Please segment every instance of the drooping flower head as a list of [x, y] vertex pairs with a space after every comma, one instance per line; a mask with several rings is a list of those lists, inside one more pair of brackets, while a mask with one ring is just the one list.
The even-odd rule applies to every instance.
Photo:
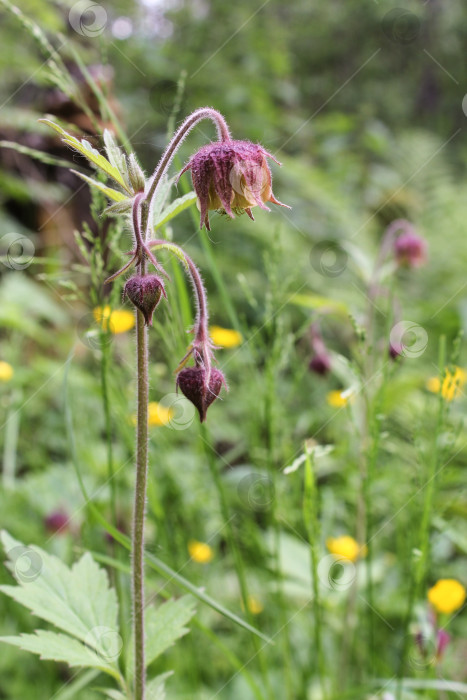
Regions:
[[427, 256], [427, 245], [426, 240], [417, 234], [410, 225], [395, 241], [394, 246], [395, 256], [398, 264], [405, 267], [415, 268], [421, 266], [426, 262]]
[[272, 192], [272, 176], [266, 160], [268, 157], [280, 164], [272, 155], [259, 145], [247, 141], [226, 140], [211, 143], [201, 148], [189, 161], [178, 176], [191, 169], [193, 186], [198, 198], [200, 213], [200, 228], [204, 225], [210, 230], [208, 210], [218, 210], [227, 214], [232, 218], [244, 211], [253, 219], [251, 208], [257, 206], [269, 212], [270, 210], [265, 203], [270, 202], [290, 208], [276, 199]]

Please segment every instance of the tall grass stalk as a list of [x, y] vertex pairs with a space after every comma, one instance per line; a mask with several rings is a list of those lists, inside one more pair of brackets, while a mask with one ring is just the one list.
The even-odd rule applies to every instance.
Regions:
[[[403, 640], [398, 675], [396, 700], [401, 700], [403, 688], [403, 679], [405, 672], [410, 643], [409, 632], [415, 604], [421, 592], [421, 588], [425, 578], [429, 557], [429, 541], [430, 527], [437, 476], [440, 470], [440, 460], [441, 456], [440, 443], [440, 436], [444, 424], [446, 409], [445, 400], [440, 387], [438, 404], [437, 419], [425, 477], [423, 509], [420, 525], [419, 536], [418, 556], [416, 562], [413, 551], [410, 569], [411, 574], [409, 584], [407, 608], [403, 628]], [[441, 336], [439, 346], [439, 356], [438, 363], [441, 388], [445, 377], [446, 349], [446, 341], [445, 336]]]
[[[228, 545], [234, 559], [234, 563], [240, 589], [241, 598], [245, 614], [250, 624], [253, 624], [253, 616], [250, 609], [250, 599], [247, 580], [244, 563], [240, 552], [238, 546], [232, 524], [232, 517], [229, 512], [229, 506], [226, 492], [218, 467], [215, 453], [213, 449], [211, 440], [205, 423], [202, 423], [200, 433], [210, 472], [214, 482], [218, 495], [221, 512], [225, 527]], [[268, 668], [262, 652], [263, 646], [261, 646], [259, 640], [253, 634], [253, 642], [261, 673], [268, 698], [272, 698], [274, 695], [269, 679]]]
[[322, 638], [322, 608], [320, 595], [318, 570], [320, 547], [319, 500], [315, 474], [313, 453], [305, 446], [305, 465], [303, 511], [304, 520], [310, 551], [311, 572], [314, 619], [314, 640], [316, 664], [323, 698], [327, 698], [326, 677], [326, 669], [323, 651]]

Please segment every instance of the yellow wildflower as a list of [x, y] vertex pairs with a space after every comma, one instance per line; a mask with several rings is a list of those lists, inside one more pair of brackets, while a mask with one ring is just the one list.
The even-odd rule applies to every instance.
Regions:
[[149, 402], [148, 407], [148, 424], [151, 426], [161, 426], [166, 425], [170, 422], [174, 415], [174, 411], [172, 409], [168, 408], [157, 402]]
[[[251, 614], [256, 615], [260, 614], [263, 611], [264, 607], [261, 601], [254, 596], [250, 595], [247, 600], [248, 609]], [[242, 607], [243, 609], [243, 604]]]
[[210, 336], [215, 345], [225, 348], [233, 348], [238, 346], [242, 343], [243, 339], [242, 335], [237, 330], [223, 328], [219, 326], [212, 326], [210, 329]]
[[135, 324], [135, 316], [133, 312], [128, 310], [122, 309], [112, 311], [110, 306], [107, 305], [103, 307], [96, 307], [92, 312], [97, 323], [99, 323], [104, 330], [109, 330], [113, 334], [120, 334], [132, 329]]
[[344, 535], [336, 538], [328, 538], [326, 541], [326, 545], [331, 554], [348, 559], [354, 563], [359, 557], [367, 555], [367, 547], [364, 545], [359, 545], [355, 539], [348, 535]]
[[463, 585], [454, 579], [440, 579], [428, 592], [428, 599], [432, 606], [440, 613], [451, 613], [462, 607], [466, 598], [466, 590]]
[[453, 371], [447, 369], [442, 383], [439, 377], [433, 377], [428, 380], [426, 385], [428, 390], [434, 393], [440, 393], [445, 400], [449, 402], [461, 396], [463, 387], [467, 381], [467, 373], [463, 368], [455, 367]]
[[333, 390], [327, 394], [326, 398], [328, 405], [334, 408], [341, 408], [345, 406], [353, 400], [353, 396], [351, 394], [347, 394], [346, 391], [337, 390]]
[[206, 543], [195, 540], [190, 540], [188, 544], [188, 551], [191, 558], [194, 561], [201, 564], [207, 564], [213, 559], [214, 555], [213, 549]]
[[4, 361], [0, 361], [0, 381], [3, 382], [8, 382], [13, 377], [14, 371], [12, 366], [8, 363]]

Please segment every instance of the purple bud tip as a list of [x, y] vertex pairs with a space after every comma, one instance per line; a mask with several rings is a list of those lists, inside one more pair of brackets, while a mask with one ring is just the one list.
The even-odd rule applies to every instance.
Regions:
[[437, 646], [436, 655], [438, 662], [442, 658], [443, 654], [451, 639], [450, 635], [444, 629], [439, 629], [437, 633]]
[[403, 348], [402, 345], [399, 345], [390, 343], [389, 348], [389, 353], [390, 357], [394, 360], [401, 356], [403, 352]]
[[153, 313], [159, 302], [162, 295], [166, 297], [165, 289], [162, 280], [154, 274], [142, 276], [132, 276], [126, 283], [124, 289], [124, 297], [127, 296], [134, 306], [142, 312], [147, 326], [152, 325], [152, 321]]
[[412, 231], [406, 231], [397, 238], [394, 244], [394, 250], [396, 259], [399, 265], [412, 268], [419, 267], [425, 263], [427, 258], [427, 244], [426, 240]]
[[309, 363], [309, 370], [319, 375], [324, 376], [330, 371], [331, 367], [331, 362], [329, 356], [324, 352], [316, 353], [312, 358]]
[[69, 528], [69, 518], [67, 514], [63, 511], [54, 511], [45, 517], [44, 522], [45, 527], [47, 531], [52, 533], [59, 534], [64, 534]]
[[177, 388], [179, 387], [184, 395], [198, 410], [201, 422], [204, 422], [208, 408], [219, 395], [223, 384], [225, 385], [225, 378], [221, 371], [215, 368], [211, 368], [209, 382], [207, 379], [207, 373], [205, 369], [201, 367], [189, 367], [181, 370], [177, 377]]

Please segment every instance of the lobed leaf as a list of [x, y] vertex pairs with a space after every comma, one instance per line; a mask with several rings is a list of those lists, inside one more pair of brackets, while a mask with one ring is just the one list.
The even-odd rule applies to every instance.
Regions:
[[18, 636], [12, 636], [0, 637], [0, 641], [32, 653], [38, 654], [42, 660], [51, 660], [66, 663], [71, 667], [77, 667], [96, 668], [118, 679], [119, 677], [118, 671], [92, 650], [77, 640], [67, 635], [38, 629], [34, 634], [22, 634]]
[[[12, 572], [19, 585], [15, 586], [5, 585], [0, 586], [1, 591], [27, 608], [35, 615], [82, 641], [107, 659], [109, 655], [109, 640], [115, 646], [119, 644], [118, 625], [118, 605], [115, 591], [109, 587], [107, 572], [99, 567], [88, 552], [70, 569], [56, 557], [35, 546], [26, 547], [3, 531], [0, 536], [9, 560], [8, 567]], [[21, 563], [27, 567], [26, 571], [20, 568]]]
[[154, 224], [154, 230], [156, 230], [167, 223], [196, 202], [197, 196], [194, 192], [190, 192], [185, 195], [175, 200], [160, 213]]
[[72, 148], [83, 155], [95, 166], [100, 169], [113, 179], [125, 190], [131, 195], [131, 192], [124, 180], [122, 175], [117, 168], [113, 165], [93, 147], [88, 141], [84, 140], [80, 141], [76, 138], [67, 132], [60, 126], [48, 119], [41, 119], [40, 122], [49, 126], [53, 129], [61, 136], [63, 141]]
[[[146, 665], [150, 664], [178, 639], [188, 633], [189, 629], [185, 626], [195, 613], [194, 599], [188, 594], [176, 600], [170, 600], [157, 607], [148, 607], [145, 614], [146, 638], [145, 649]], [[134, 645], [132, 641], [128, 648], [128, 665], [131, 676], [134, 671], [134, 658], [133, 651]]]

